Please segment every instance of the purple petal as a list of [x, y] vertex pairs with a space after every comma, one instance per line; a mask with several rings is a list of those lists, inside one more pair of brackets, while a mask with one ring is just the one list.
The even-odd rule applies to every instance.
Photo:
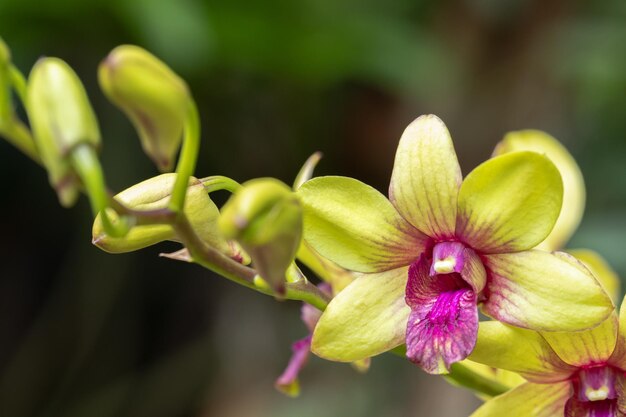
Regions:
[[303, 303], [301, 309], [301, 319], [307, 327], [310, 333], [313, 333], [315, 327], [321, 316], [322, 312], [315, 307], [307, 303]]
[[615, 400], [590, 401], [584, 402], [579, 400], [574, 396], [568, 400], [565, 406], [565, 411], [564, 413], [565, 417], [622, 417], [624, 415], [618, 411], [617, 405], [617, 401]]
[[447, 372], [452, 363], [465, 359], [471, 352], [475, 346], [478, 328], [478, 313], [476, 303], [476, 294], [458, 274], [449, 274], [430, 276], [427, 260], [423, 257], [410, 266], [406, 292], [406, 302], [412, 308], [407, 325], [406, 340], [408, 358], [429, 373], [438, 374]]
[[306, 363], [310, 352], [311, 342], [311, 335], [306, 337], [293, 343], [292, 348], [293, 353], [285, 370], [275, 382], [275, 387], [282, 392], [290, 396], [297, 396], [299, 393], [298, 375], [300, 371]]
[[[307, 327], [310, 333], [313, 333], [315, 327], [321, 316], [322, 312], [318, 309], [307, 303], [303, 303], [301, 309], [301, 319]], [[318, 285], [318, 287], [322, 292], [332, 298], [332, 289], [330, 284], [324, 282]]]

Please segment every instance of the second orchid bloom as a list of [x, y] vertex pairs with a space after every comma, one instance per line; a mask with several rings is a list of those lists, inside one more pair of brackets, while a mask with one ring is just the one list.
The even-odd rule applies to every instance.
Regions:
[[439, 117], [428, 115], [417, 119], [407, 127], [400, 141], [395, 160], [388, 199], [371, 187], [354, 179], [343, 177], [318, 177], [307, 182], [297, 191], [304, 205], [304, 236], [308, 243], [322, 255], [345, 268], [362, 274], [332, 300], [316, 327], [312, 341], [312, 351], [323, 358], [339, 361], [353, 361], [377, 355], [406, 342], [408, 358], [429, 373], [446, 373], [451, 364], [468, 357], [476, 343], [480, 308], [484, 314], [507, 324], [542, 331], [578, 331], [596, 326], [611, 314], [613, 304], [591, 273], [574, 258], [564, 253], [551, 253], [532, 249], [547, 237], [559, 216], [563, 198], [563, 184], [558, 170], [548, 158], [536, 152], [513, 152], [492, 158], [479, 166], [463, 179], [449, 132]]

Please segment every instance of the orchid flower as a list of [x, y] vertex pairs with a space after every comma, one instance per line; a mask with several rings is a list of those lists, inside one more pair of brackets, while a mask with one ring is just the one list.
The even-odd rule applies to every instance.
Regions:
[[578, 417], [609, 417], [626, 416], [626, 328], [626, 308], [623, 301], [619, 317], [615, 312], [598, 327], [582, 332], [557, 332], [541, 333], [512, 327], [496, 322], [481, 323], [478, 343], [470, 359], [489, 365], [518, 372], [529, 381], [487, 402], [474, 413], [471, 417], [511, 416], [551, 417], [555, 416]]
[[379, 354], [406, 342], [408, 358], [429, 373], [446, 373], [451, 364], [467, 357], [475, 345], [478, 328], [478, 306], [488, 316], [512, 325], [544, 331], [575, 331], [593, 327], [608, 317], [614, 307], [593, 276], [568, 255], [531, 249], [544, 240], [553, 228], [561, 209], [563, 188], [559, 171], [548, 158], [535, 152], [512, 152], [490, 159], [476, 168], [463, 180], [449, 132], [439, 117], [430, 115], [420, 117], [408, 126], [401, 138], [395, 159], [388, 200], [376, 190], [354, 179], [343, 177], [317, 177], [303, 184], [298, 191], [304, 207], [304, 238], [323, 256], [343, 267], [363, 274], [332, 300], [317, 325], [312, 340], [312, 351], [323, 358], [339, 361], [353, 361]]

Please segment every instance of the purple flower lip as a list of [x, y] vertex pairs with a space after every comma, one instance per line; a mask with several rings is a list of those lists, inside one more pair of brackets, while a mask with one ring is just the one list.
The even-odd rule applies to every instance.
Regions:
[[[471, 286], [456, 272], [444, 274], [430, 274], [432, 262], [423, 255], [410, 266], [406, 292], [406, 301], [411, 309], [406, 332], [407, 357], [427, 372], [436, 374], [447, 372], [452, 363], [465, 359], [473, 349], [476, 342], [478, 326], [477, 297]], [[455, 246], [444, 246], [444, 250], [450, 248], [458, 253], [463, 253], [464, 247], [459, 250]], [[444, 257], [449, 254], [442, 251]]]

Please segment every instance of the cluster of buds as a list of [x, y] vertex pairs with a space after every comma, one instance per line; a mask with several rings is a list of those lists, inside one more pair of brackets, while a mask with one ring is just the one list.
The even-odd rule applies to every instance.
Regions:
[[[390, 351], [400, 353], [427, 373], [445, 375], [449, 380], [475, 390], [486, 402], [472, 416], [502, 416], [512, 409], [519, 416], [626, 416], [626, 308], [618, 317], [614, 303], [617, 299], [618, 279], [600, 255], [588, 250], [563, 250], [581, 220], [586, 199], [582, 175], [572, 156], [557, 140], [541, 131], [510, 132], [496, 147], [492, 157], [463, 177], [448, 129], [436, 115], [420, 116], [407, 127], [397, 149], [388, 197], [354, 178], [331, 176], [312, 178], [319, 154], [306, 161], [292, 188], [273, 178], [257, 178], [241, 184], [220, 175], [199, 179], [193, 176], [199, 138], [196, 110], [187, 84], [159, 59], [139, 47], [126, 45], [114, 49], [99, 67], [99, 80], [105, 95], [127, 115], [135, 127], [143, 149], [161, 171], [170, 171], [183, 143], [175, 173], [164, 173], [132, 186], [114, 196], [109, 196], [97, 154], [101, 141], [97, 120], [81, 81], [68, 64], [57, 58], [41, 58], [26, 81], [12, 65], [8, 48], [0, 40], [0, 133], [44, 166], [63, 206], [73, 205], [82, 190], [89, 196], [94, 210], [93, 243], [110, 254], [134, 251], [166, 241], [180, 242], [184, 248], [168, 257], [196, 263], [247, 287], [280, 299], [303, 300], [302, 318], [309, 333], [293, 345], [293, 358], [275, 386], [293, 396], [299, 391], [298, 374], [311, 352], [328, 360], [352, 363], [357, 370], [366, 370], [374, 356]], [[14, 89], [22, 99], [33, 133], [16, 118], [11, 101]], [[209, 193], [225, 189], [233, 194], [220, 209], [212, 200]], [[305, 265], [320, 278], [317, 286], [305, 277], [298, 265]], [[473, 378], [457, 378], [458, 371]]]

